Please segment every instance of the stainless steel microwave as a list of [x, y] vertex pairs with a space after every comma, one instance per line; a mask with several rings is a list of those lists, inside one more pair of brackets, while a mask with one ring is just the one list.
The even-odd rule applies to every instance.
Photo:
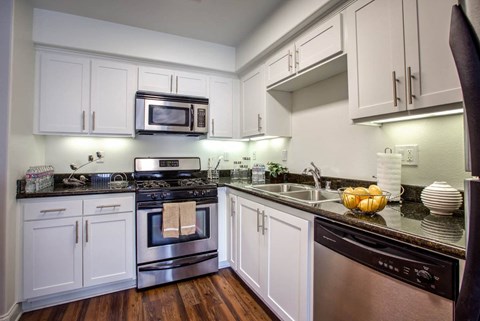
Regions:
[[136, 97], [136, 134], [172, 133], [192, 135], [193, 136], [204, 135], [208, 133], [208, 98], [202, 98], [160, 94], [149, 92], [137, 92]]

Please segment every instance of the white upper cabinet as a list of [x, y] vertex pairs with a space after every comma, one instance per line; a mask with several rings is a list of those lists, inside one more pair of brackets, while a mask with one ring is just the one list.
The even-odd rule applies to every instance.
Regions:
[[173, 82], [174, 72], [171, 70], [153, 67], [149, 67], [139, 66], [138, 85], [138, 90], [143, 91], [147, 91], [169, 93], [173, 93]]
[[382, 115], [398, 112], [459, 102], [462, 98], [458, 78], [448, 44], [451, 6], [457, 1], [413, 0], [359, 0], [351, 5], [346, 11], [346, 19], [348, 35], [348, 70], [350, 115], [352, 119]]
[[342, 32], [341, 13], [331, 19], [321, 24], [300, 37], [295, 42], [296, 56], [296, 71], [300, 72], [326, 59], [343, 51]]
[[171, 94], [176, 94], [190, 96], [208, 97], [208, 80], [207, 76], [201, 74], [188, 72], [178, 71], [153, 67], [140, 66], [139, 68], [138, 83], [138, 90], [143, 91], [148, 91]]
[[83, 57], [59, 54], [47, 53], [37, 53], [37, 65], [36, 94], [37, 92], [36, 107], [37, 121], [35, 127], [37, 131], [44, 134], [53, 133], [73, 133], [78, 134], [87, 133], [88, 122], [87, 115], [90, 105], [90, 60]]
[[128, 64], [103, 60], [92, 60], [91, 101], [91, 132], [95, 134], [131, 134], [134, 130], [134, 99], [136, 91], [136, 66]]
[[209, 114], [210, 118], [209, 137], [214, 138], [233, 138], [233, 122], [234, 100], [234, 79], [222, 77], [210, 77], [209, 80], [210, 91], [209, 104]]
[[38, 51], [37, 56], [36, 108], [35, 132], [39, 134], [64, 134], [110, 136], [133, 136], [134, 132], [134, 107], [137, 71], [134, 65], [115, 61], [91, 59], [80, 55]]
[[[269, 87], [277, 83], [294, 75], [299, 76], [308, 69], [327, 61], [330, 58], [343, 52], [342, 20], [341, 13], [332, 18], [313, 27], [302, 34], [290, 44], [281, 49], [266, 61], [266, 85]], [[294, 80], [297, 81], [306, 81], [306, 85], [315, 82], [315, 79], [321, 80], [322, 75], [316, 73], [313, 77], [309, 75], [306, 80]], [[285, 86], [288, 90], [288, 84], [281, 87], [282, 91]], [[332, 71], [325, 71], [329, 76]]]
[[291, 94], [287, 92], [273, 91], [267, 92], [264, 77], [264, 66], [262, 65], [257, 67], [241, 78], [241, 137], [264, 136], [279, 136], [286, 137], [291, 136]]

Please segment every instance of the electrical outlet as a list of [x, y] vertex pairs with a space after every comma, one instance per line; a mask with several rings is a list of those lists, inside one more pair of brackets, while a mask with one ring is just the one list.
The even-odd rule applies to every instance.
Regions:
[[253, 151], [252, 154], [252, 160], [256, 160], [256, 151]]
[[281, 157], [282, 157], [282, 161], [286, 162], [288, 157], [288, 153], [287, 150], [282, 150]]
[[229, 161], [229, 153], [228, 152], [224, 152], [224, 156], [223, 160], [225, 161]]
[[99, 157], [96, 161], [96, 163], [104, 163], [105, 153], [104, 151], [98, 151], [97, 153], [97, 157]]
[[408, 145], [395, 145], [395, 150], [394, 152], [402, 155], [402, 159], [401, 163], [402, 165], [411, 166], [417, 166], [418, 164], [419, 159], [418, 146], [417, 144], [412, 144]]

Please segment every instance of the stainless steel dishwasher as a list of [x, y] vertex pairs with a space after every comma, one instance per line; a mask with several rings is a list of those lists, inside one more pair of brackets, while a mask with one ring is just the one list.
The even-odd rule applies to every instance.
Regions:
[[368, 233], [316, 218], [314, 228], [314, 321], [377, 321], [381, 320], [396, 321], [433, 321], [454, 320], [454, 308], [458, 290], [458, 261], [454, 259], [432, 253]]

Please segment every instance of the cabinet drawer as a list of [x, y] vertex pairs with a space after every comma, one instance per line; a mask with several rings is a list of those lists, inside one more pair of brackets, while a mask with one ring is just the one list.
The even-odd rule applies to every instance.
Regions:
[[125, 212], [129, 212], [134, 210], [134, 199], [133, 195], [129, 196], [112, 197], [104, 197], [97, 199], [84, 199], [84, 215], [108, 214], [115, 213]]
[[52, 201], [52, 198], [47, 200], [41, 200], [33, 202], [29, 202], [24, 204], [24, 220], [35, 220], [70, 217], [82, 215], [82, 200], [58, 200]]

